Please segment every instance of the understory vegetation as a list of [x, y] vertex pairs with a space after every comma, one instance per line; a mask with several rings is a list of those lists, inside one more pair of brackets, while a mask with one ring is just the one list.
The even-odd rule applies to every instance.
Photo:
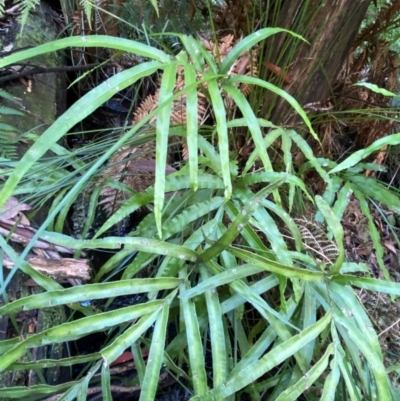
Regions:
[[[23, 133], [30, 147], [18, 161], [13, 146], [23, 137], [6, 135], [13, 127], [1, 125], [0, 143], [9, 146], [1, 149], [0, 220], [8, 227], [8, 235], [0, 235], [1, 262], [11, 261], [13, 267], [0, 275], [3, 302], [0, 318], [9, 317], [15, 334], [0, 342], [0, 371], [11, 375], [18, 371], [33, 371], [41, 376], [39, 385], [0, 388], [0, 398], [83, 400], [98, 392], [103, 399], [256, 400], [399, 400], [398, 312], [390, 312], [393, 321], [382, 327], [381, 317], [375, 315], [374, 300], [383, 296], [389, 311], [400, 294], [398, 263], [400, 198], [397, 171], [400, 136], [398, 128], [398, 8], [390, 3], [371, 5], [342, 67], [331, 83], [332, 97], [305, 104], [289, 89], [301, 78], [307, 86], [314, 83], [294, 71], [295, 57], [301, 46], [313, 46], [300, 28], [311, 21], [302, 14], [296, 31], [278, 27], [280, 2], [249, 1], [237, 12], [238, 3], [187, 2], [185, 18], [176, 19], [183, 2], [81, 1], [81, 7], [63, 0], [64, 21], [70, 36], [0, 58], [0, 69], [48, 52], [67, 51], [74, 65], [98, 62], [91, 73], [83, 72], [70, 84], [77, 100], [41, 135]], [[41, 243], [79, 266], [94, 261], [92, 276], [60, 283], [55, 273], [46, 274], [33, 267], [32, 251]], [[67, 314], [59, 325], [21, 336], [19, 315], [60, 306]], [[114, 101], [125, 113], [102, 130], [84, 129], [94, 112]], [[21, 270], [44, 290], [36, 294], [8, 300], [7, 288]], [[48, 209], [41, 225], [32, 229], [22, 249], [15, 247], [16, 236], [30, 224], [25, 220], [46, 204]], [[35, 358], [34, 349], [61, 344], [64, 348], [55, 358]], [[71, 379], [52, 383], [43, 372], [55, 368], [69, 370]], [[285, 52], [270, 63], [271, 45], [286, 41]], [[80, 146], [71, 146], [71, 138], [85, 137]], [[391, 28], [384, 32], [374, 29], [376, 22]], [[20, 111], [16, 109], [0, 108], [1, 115]], [[142, 9], [142, 24], [132, 22]], [[273, 114], [287, 106], [288, 113]], [[76, 214], [82, 204], [83, 215]]]

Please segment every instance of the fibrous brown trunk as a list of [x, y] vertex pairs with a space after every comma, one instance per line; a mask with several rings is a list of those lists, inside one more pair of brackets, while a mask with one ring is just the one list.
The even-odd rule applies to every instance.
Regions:
[[[295, 97], [302, 106], [312, 103], [324, 103], [331, 94], [331, 85], [347, 56], [352, 49], [352, 45], [371, 0], [333, 0], [329, 1], [315, 0], [287, 0], [282, 2], [275, 21], [276, 26], [290, 30], [303, 36], [310, 43], [305, 43], [297, 39], [285, 34], [273, 38], [267, 45], [267, 56], [269, 61], [279, 66], [286, 67], [292, 83], [285, 85], [284, 89]], [[277, 124], [289, 124], [295, 121], [289, 117], [293, 110], [290, 105], [279, 97], [266, 101], [262, 109], [262, 114]]]

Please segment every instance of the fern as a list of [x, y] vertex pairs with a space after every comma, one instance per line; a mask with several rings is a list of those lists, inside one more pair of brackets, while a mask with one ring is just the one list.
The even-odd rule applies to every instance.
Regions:
[[9, 124], [4, 123], [0, 122], [0, 132], [6, 131], [9, 132], [15, 132], [15, 127], [14, 127]]
[[92, 16], [91, 18], [93, 6], [93, 0], [80, 0], [80, 5], [84, 11], [85, 14], [87, 18], [87, 20], [89, 24], [89, 28], [92, 29], [91, 23], [92, 21]]
[[40, 0], [19, 0], [19, 3], [21, 3], [21, 14], [19, 18], [19, 21], [21, 25], [21, 31], [22, 31], [27, 21], [29, 14], [36, 6], [40, 4]]
[[[16, 128], [9, 124], [5, 123], [1, 121], [3, 115], [14, 115], [23, 116], [24, 114], [18, 110], [11, 107], [0, 105], [0, 158], [5, 159], [17, 159], [17, 149], [19, 138], [19, 132]], [[16, 105], [21, 106], [20, 102], [13, 96], [4, 90], [0, 88], [0, 100], [4, 99]]]
[[5, 136], [1, 131], [0, 133], [0, 160], [4, 160], [5, 159], [9, 160], [13, 160], [17, 159], [17, 150], [18, 140], [14, 140]]
[[0, 114], [7, 115], [22, 115], [24, 114], [15, 109], [8, 107], [4, 106], [0, 106]]
[[[21, 25], [21, 31], [22, 31], [25, 25], [30, 12], [38, 5], [40, 4], [40, 0], [17, 0], [16, 3], [17, 3], [21, 6], [19, 8], [21, 12], [21, 14], [19, 18], [19, 21]], [[0, 0], [0, 15], [4, 14], [5, 8], [5, 4], [6, 0]]]
[[21, 102], [18, 100], [12, 95], [7, 92], [3, 89], [0, 89], [0, 97], [10, 101], [20, 106], [22, 106]]

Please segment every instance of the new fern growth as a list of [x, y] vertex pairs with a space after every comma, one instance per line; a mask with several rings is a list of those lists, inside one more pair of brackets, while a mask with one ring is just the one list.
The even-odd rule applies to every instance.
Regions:
[[3, 122], [2, 120], [4, 115], [10, 115], [23, 116], [23, 113], [11, 107], [5, 106], [1, 104], [3, 99], [20, 106], [20, 102], [14, 97], [4, 90], [0, 88], [0, 159], [17, 159], [17, 147], [19, 139], [20, 133], [16, 128], [9, 124]]

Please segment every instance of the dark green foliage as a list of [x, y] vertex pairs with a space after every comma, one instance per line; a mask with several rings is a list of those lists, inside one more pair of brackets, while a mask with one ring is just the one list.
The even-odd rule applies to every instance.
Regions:
[[[54, 305], [65, 305], [80, 312], [67, 323], [27, 337], [0, 341], [0, 370], [40, 368], [52, 364], [67, 366], [86, 364], [85, 377], [57, 386], [46, 385], [0, 389], [0, 397], [45, 396], [64, 392], [65, 398], [85, 399], [89, 383], [101, 387], [103, 399], [111, 399], [114, 380], [126, 387], [141, 387], [140, 400], [153, 400], [167, 376], [190, 391], [193, 400], [299, 400], [391, 400], [397, 395], [385, 367], [377, 330], [357, 297], [355, 287], [400, 296], [400, 285], [390, 281], [382, 256], [381, 240], [368, 201], [382, 202], [393, 214], [400, 211], [398, 197], [375, 179], [365, 177], [364, 171], [372, 166], [363, 160], [384, 146], [400, 144], [400, 134], [385, 137], [340, 161], [320, 158], [299, 132], [306, 129], [317, 138], [306, 112], [283, 88], [251, 75], [229, 75], [240, 58], [272, 34], [295, 35], [277, 28], [266, 28], [244, 38], [220, 61], [196, 38], [177, 34], [182, 52], [174, 56], [143, 43], [105, 36], [85, 37], [84, 46], [129, 51], [149, 60], [116, 74], [81, 98], [32, 145], [29, 152], [7, 172], [6, 181], [1, 187], [0, 205], [15, 193], [40, 200], [55, 197], [50, 212], [35, 237], [76, 250], [106, 250], [114, 254], [102, 264], [91, 283], [66, 289], [49, 277], [37, 273], [23, 260], [37, 238], [33, 238], [17, 262], [46, 292], [7, 303], [0, 310], [0, 317]], [[152, 77], [161, 70], [156, 106], [120, 134], [74, 152], [60, 147], [56, 143], [81, 121], [119, 91], [136, 84], [144, 77]], [[359, 201], [359, 213], [366, 221], [385, 280], [375, 279], [365, 264], [345, 259], [345, 228], [341, 221], [352, 199]], [[118, 149], [134, 160], [144, 155], [144, 146], [156, 142], [152, 163], [155, 183], [138, 194], [120, 179], [107, 174], [107, 164]], [[241, 84], [257, 85], [287, 101], [303, 121], [299, 129], [280, 127], [258, 116], [258, 110], [239, 89]], [[108, 336], [97, 352], [57, 361], [18, 362], [28, 349], [59, 342], [69, 343], [99, 331], [106, 331]], [[93, 227], [94, 237], [86, 235], [95, 220], [102, 186], [109, 186], [125, 194], [123, 201], [99, 228]], [[82, 193], [88, 206], [85, 224], [80, 240], [64, 234], [66, 216]], [[55, 49], [83, 46], [83, 40], [79, 37], [60, 40], [0, 60], [0, 67]], [[177, 163], [175, 172], [165, 174], [170, 138], [188, 150], [188, 159]], [[134, 356], [137, 375], [128, 379], [110, 366], [126, 351]], [[141, 209], [147, 215], [124, 237], [109, 232]], [[207, 129], [198, 124], [198, 92], [205, 93], [213, 126]], [[187, 120], [182, 124], [172, 124], [176, 98], [184, 105]], [[108, 308], [113, 298], [125, 296], [134, 304]], [[298, 203], [303, 203], [308, 214], [298, 221], [294, 212]], [[237, 137], [245, 131], [247, 154], [238, 146]], [[13, 251], [2, 236], [0, 248], [12, 258]], [[41, 158], [50, 149], [57, 154], [57, 158]], [[182, 86], [176, 91], [176, 79], [181, 70]], [[93, 300], [100, 301], [95, 308], [82, 305]], [[314, 184], [319, 183], [320, 195], [313, 195]], [[15, 270], [1, 283], [5, 289]]]

